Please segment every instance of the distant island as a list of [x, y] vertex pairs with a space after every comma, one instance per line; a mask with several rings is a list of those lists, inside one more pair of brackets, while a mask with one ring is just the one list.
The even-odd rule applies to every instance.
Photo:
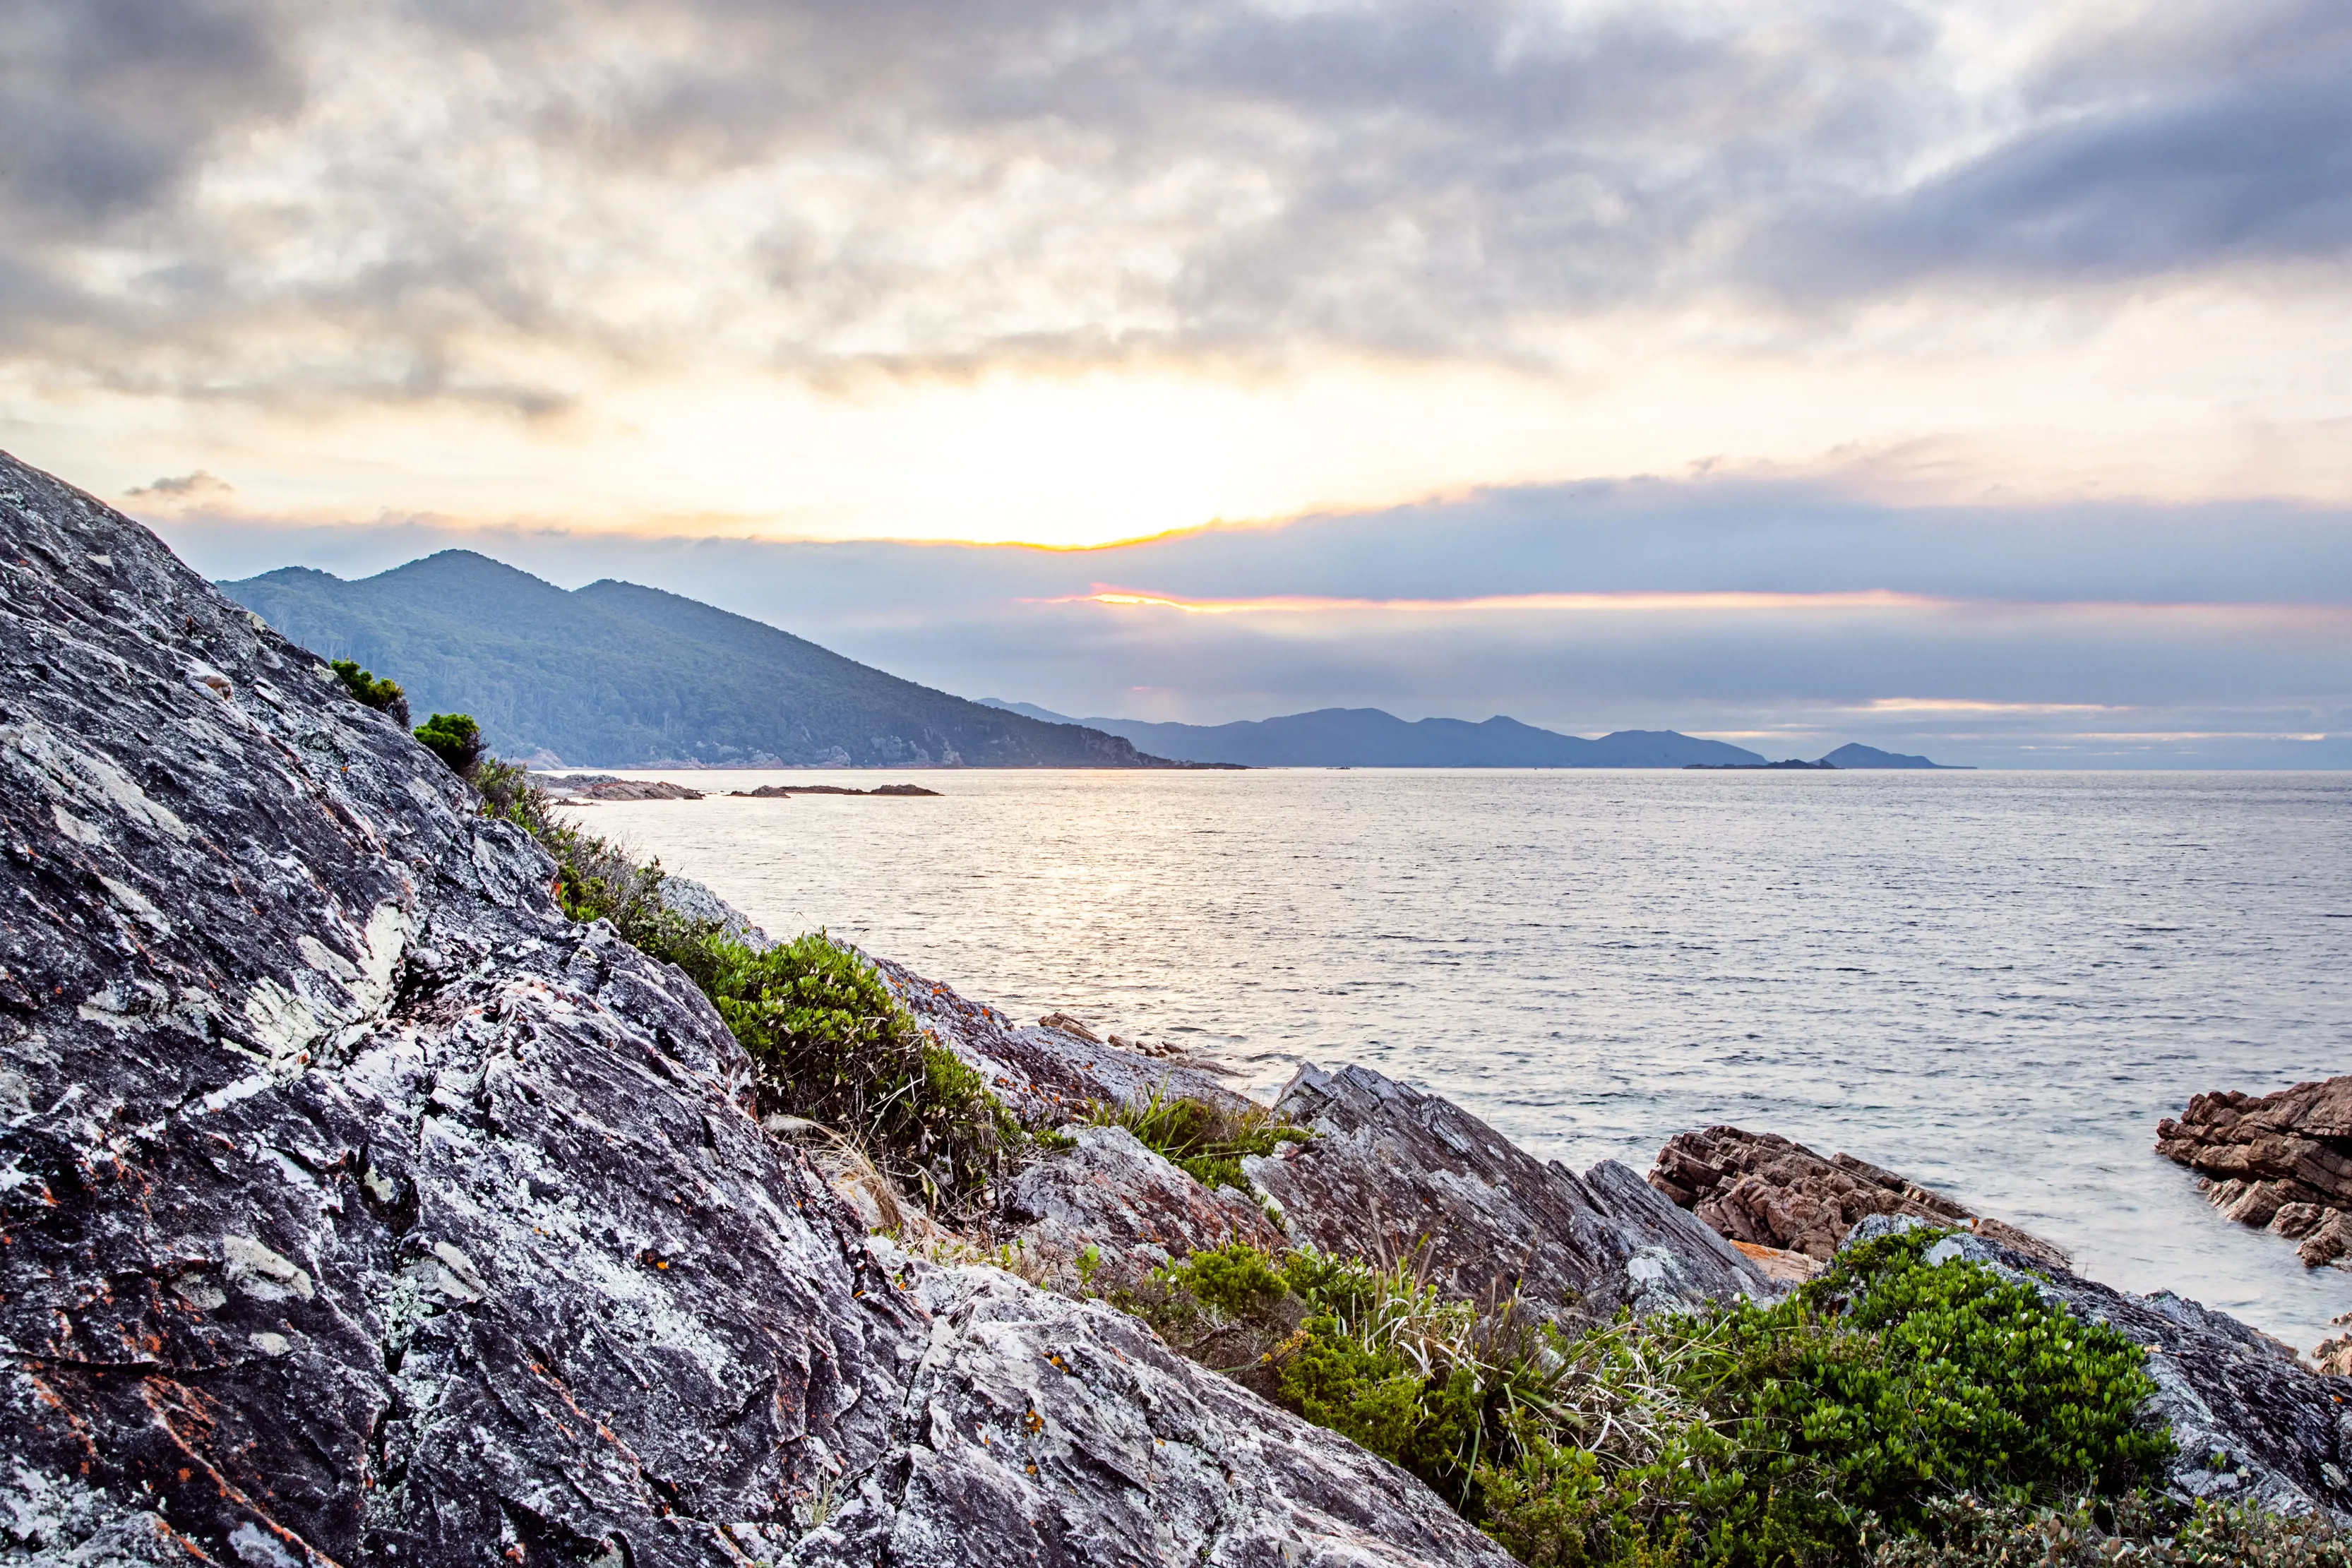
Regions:
[[[1076, 719], [1032, 704], [990, 696], [982, 704], [1045, 722], [1079, 725], [1120, 737], [1152, 754], [1190, 762], [1268, 767], [1654, 768], [1813, 767], [1817, 764], [1770, 763], [1761, 755], [1739, 747], [1666, 730], [1623, 730], [1591, 738], [1554, 732], [1499, 716], [1480, 722], [1434, 717], [1409, 722], [1378, 708], [1329, 708], [1265, 719], [1204, 726], [1094, 716]], [[1935, 768], [1942, 764], [1850, 743], [1820, 760], [1832, 768]]]
[[216, 586], [288, 637], [329, 658], [351, 658], [404, 685], [418, 718], [437, 710], [474, 715], [494, 751], [541, 767], [960, 767], [1160, 768], [1177, 766], [1101, 730], [994, 709], [883, 673], [762, 622], [658, 590], [607, 580], [570, 591], [473, 551], [447, 550], [358, 581], [297, 566]]
[[1894, 753], [1857, 743], [1849, 743], [1825, 755], [1820, 761], [1841, 769], [1910, 769], [1973, 770], [1966, 765], [1938, 764], [1923, 756]]

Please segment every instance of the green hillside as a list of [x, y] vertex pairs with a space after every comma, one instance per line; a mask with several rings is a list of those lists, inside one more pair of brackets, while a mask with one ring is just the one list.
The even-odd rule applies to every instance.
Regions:
[[576, 765], [1114, 767], [1168, 766], [1121, 739], [1082, 726], [1049, 723], [988, 707], [887, 674], [768, 625], [666, 592], [607, 580], [571, 592], [474, 552], [451, 549], [355, 582], [307, 568], [289, 568], [219, 586], [291, 639], [329, 658], [350, 658], [405, 685], [417, 720], [436, 711], [472, 713], [499, 753]]

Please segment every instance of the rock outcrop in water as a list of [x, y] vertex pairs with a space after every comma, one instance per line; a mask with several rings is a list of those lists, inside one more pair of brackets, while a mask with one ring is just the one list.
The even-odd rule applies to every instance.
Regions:
[[1504, 1563], [1494, 1546], [1404, 1473], [1168, 1354], [1135, 1322], [981, 1268], [940, 1269], [870, 1240], [803, 1157], [752, 1120], [750, 1063], [685, 977], [554, 907], [549, 860], [520, 830], [477, 816], [466, 789], [393, 723], [347, 699], [323, 666], [218, 596], [138, 526], [37, 472], [0, 457], [0, 1541], [53, 1562], [793, 1563]]
[[2156, 1149], [2165, 1156], [2197, 1172], [2208, 1200], [2231, 1218], [2295, 1241], [2305, 1265], [2352, 1269], [2352, 1075], [2303, 1083], [2261, 1098], [2236, 1092], [2198, 1094], [2179, 1117], [2159, 1123]]
[[1648, 1177], [1649, 1184], [1733, 1242], [1826, 1260], [1832, 1256], [1856, 1224], [1872, 1216], [1906, 1216], [1938, 1224], [1965, 1227], [2013, 1249], [2061, 1268], [2070, 1261], [2062, 1249], [2002, 1221], [1976, 1214], [1956, 1202], [1875, 1165], [1842, 1153], [1827, 1157], [1776, 1134], [1750, 1134], [1734, 1126], [1676, 1134], [1663, 1147]]

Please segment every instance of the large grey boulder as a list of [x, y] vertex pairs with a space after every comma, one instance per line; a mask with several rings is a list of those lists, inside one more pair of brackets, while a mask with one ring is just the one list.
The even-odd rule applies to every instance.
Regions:
[[954, 1277], [907, 1262], [897, 1269], [928, 1322], [892, 1431], [895, 1459], [837, 1489], [828, 1529], [802, 1538], [793, 1563], [941, 1568], [1002, 1563], [1393, 1568], [1423, 1563], [1510, 1568], [1512, 1560], [1406, 1474], [1171, 1353], [1141, 1322], [1097, 1302], [1079, 1307], [995, 1271], [966, 1270]]
[[1292, 1238], [1328, 1251], [1416, 1261], [1447, 1295], [1487, 1305], [1517, 1295], [1524, 1305], [1568, 1327], [1605, 1321], [1624, 1305], [1644, 1313], [1721, 1300], [1771, 1298], [1780, 1289], [1721, 1238], [1655, 1193], [1628, 1168], [1605, 1161], [1581, 1178], [1557, 1162], [1539, 1162], [1459, 1106], [1396, 1082], [1369, 1068], [1354, 1065], [1329, 1071], [1303, 1066], [1277, 1100], [1277, 1109], [1319, 1135], [1243, 1164], [1253, 1183], [1276, 1207]]
[[[321, 664], [214, 592], [143, 529], [79, 492], [0, 456], [0, 1555], [60, 1563], [690, 1563], [1009, 1562], [1500, 1563], [1491, 1545], [1403, 1474], [1154, 1349], [1143, 1331], [982, 1269], [943, 1270], [876, 1250], [802, 1156], [759, 1128], [748, 1060], [685, 977], [555, 909], [550, 861], [520, 830], [476, 816], [471, 795], [393, 722], [350, 701]], [[983, 1410], [1014, 1422], [1035, 1447], [1036, 1478], [979, 1441]]]

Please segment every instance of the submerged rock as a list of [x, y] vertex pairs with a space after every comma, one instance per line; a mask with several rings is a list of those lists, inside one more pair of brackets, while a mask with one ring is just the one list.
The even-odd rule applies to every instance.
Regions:
[[1966, 1228], [2059, 1268], [2071, 1261], [2060, 1248], [2005, 1222], [1985, 1217], [1885, 1168], [1843, 1153], [1827, 1157], [1778, 1134], [1719, 1126], [1675, 1134], [1662, 1149], [1647, 1179], [1653, 1186], [1734, 1242], [1827, 1260], [1857, 1224], [1871, 1216], [1901, 1216]]
[[981, 1268], [939, 1269], [871, 1242], [799, 1151], [755, 1122], [751, 1063], [686, 977], [554, 906], [551, 862], [519, 828], [479, 817], [467, 789], [391, 720], [350, 700], [324, 665], [216, 594], [141, 527], [41, 474], [0, 456], [0, 1538], [11, 1552], [56, 1562], [743, 1563], [1268, 1563], [1498, 1564], [1502, 1554], [1405, 1474], [1158, 1349], [1139, 1326]]
[[1526, 1305], [1567, 1326], [1607, 1320], [1622, 1304], [1645, 1312], [1725, 1299], [1770, 1297], [1780, 1290], [1748, 1260], [1615, 1162], [1604, 1162], [1580, 1178], [1558, 1162], [1540, 1163], [1458, 1106], [1394, 1082], [1367, 1067], [1350, 1066], [1331, 1071], [1302, 1067], [1276, 1107], [1319, 1135], [1243, 1163], [1252, 1181], [1277, 1209], [1290, 1236], [1326, 1251], [1386, 1260], [1414, 1259], [1447, 1295], [1489, 1305], [1517, 1293]]
[[2198, 1094], [2180, 1116], [2159, 1122], [2156, 1149], [2167, 1157], [2197, 1172], [2208, 1200], [2231, 1218], [2298, 1242], [2298, 1253], [2308, 1267], [2330, 1264], [2352, 1270], [2352, 1075], [2303, 1083], [2261, 1098], [2236, 1092]]

